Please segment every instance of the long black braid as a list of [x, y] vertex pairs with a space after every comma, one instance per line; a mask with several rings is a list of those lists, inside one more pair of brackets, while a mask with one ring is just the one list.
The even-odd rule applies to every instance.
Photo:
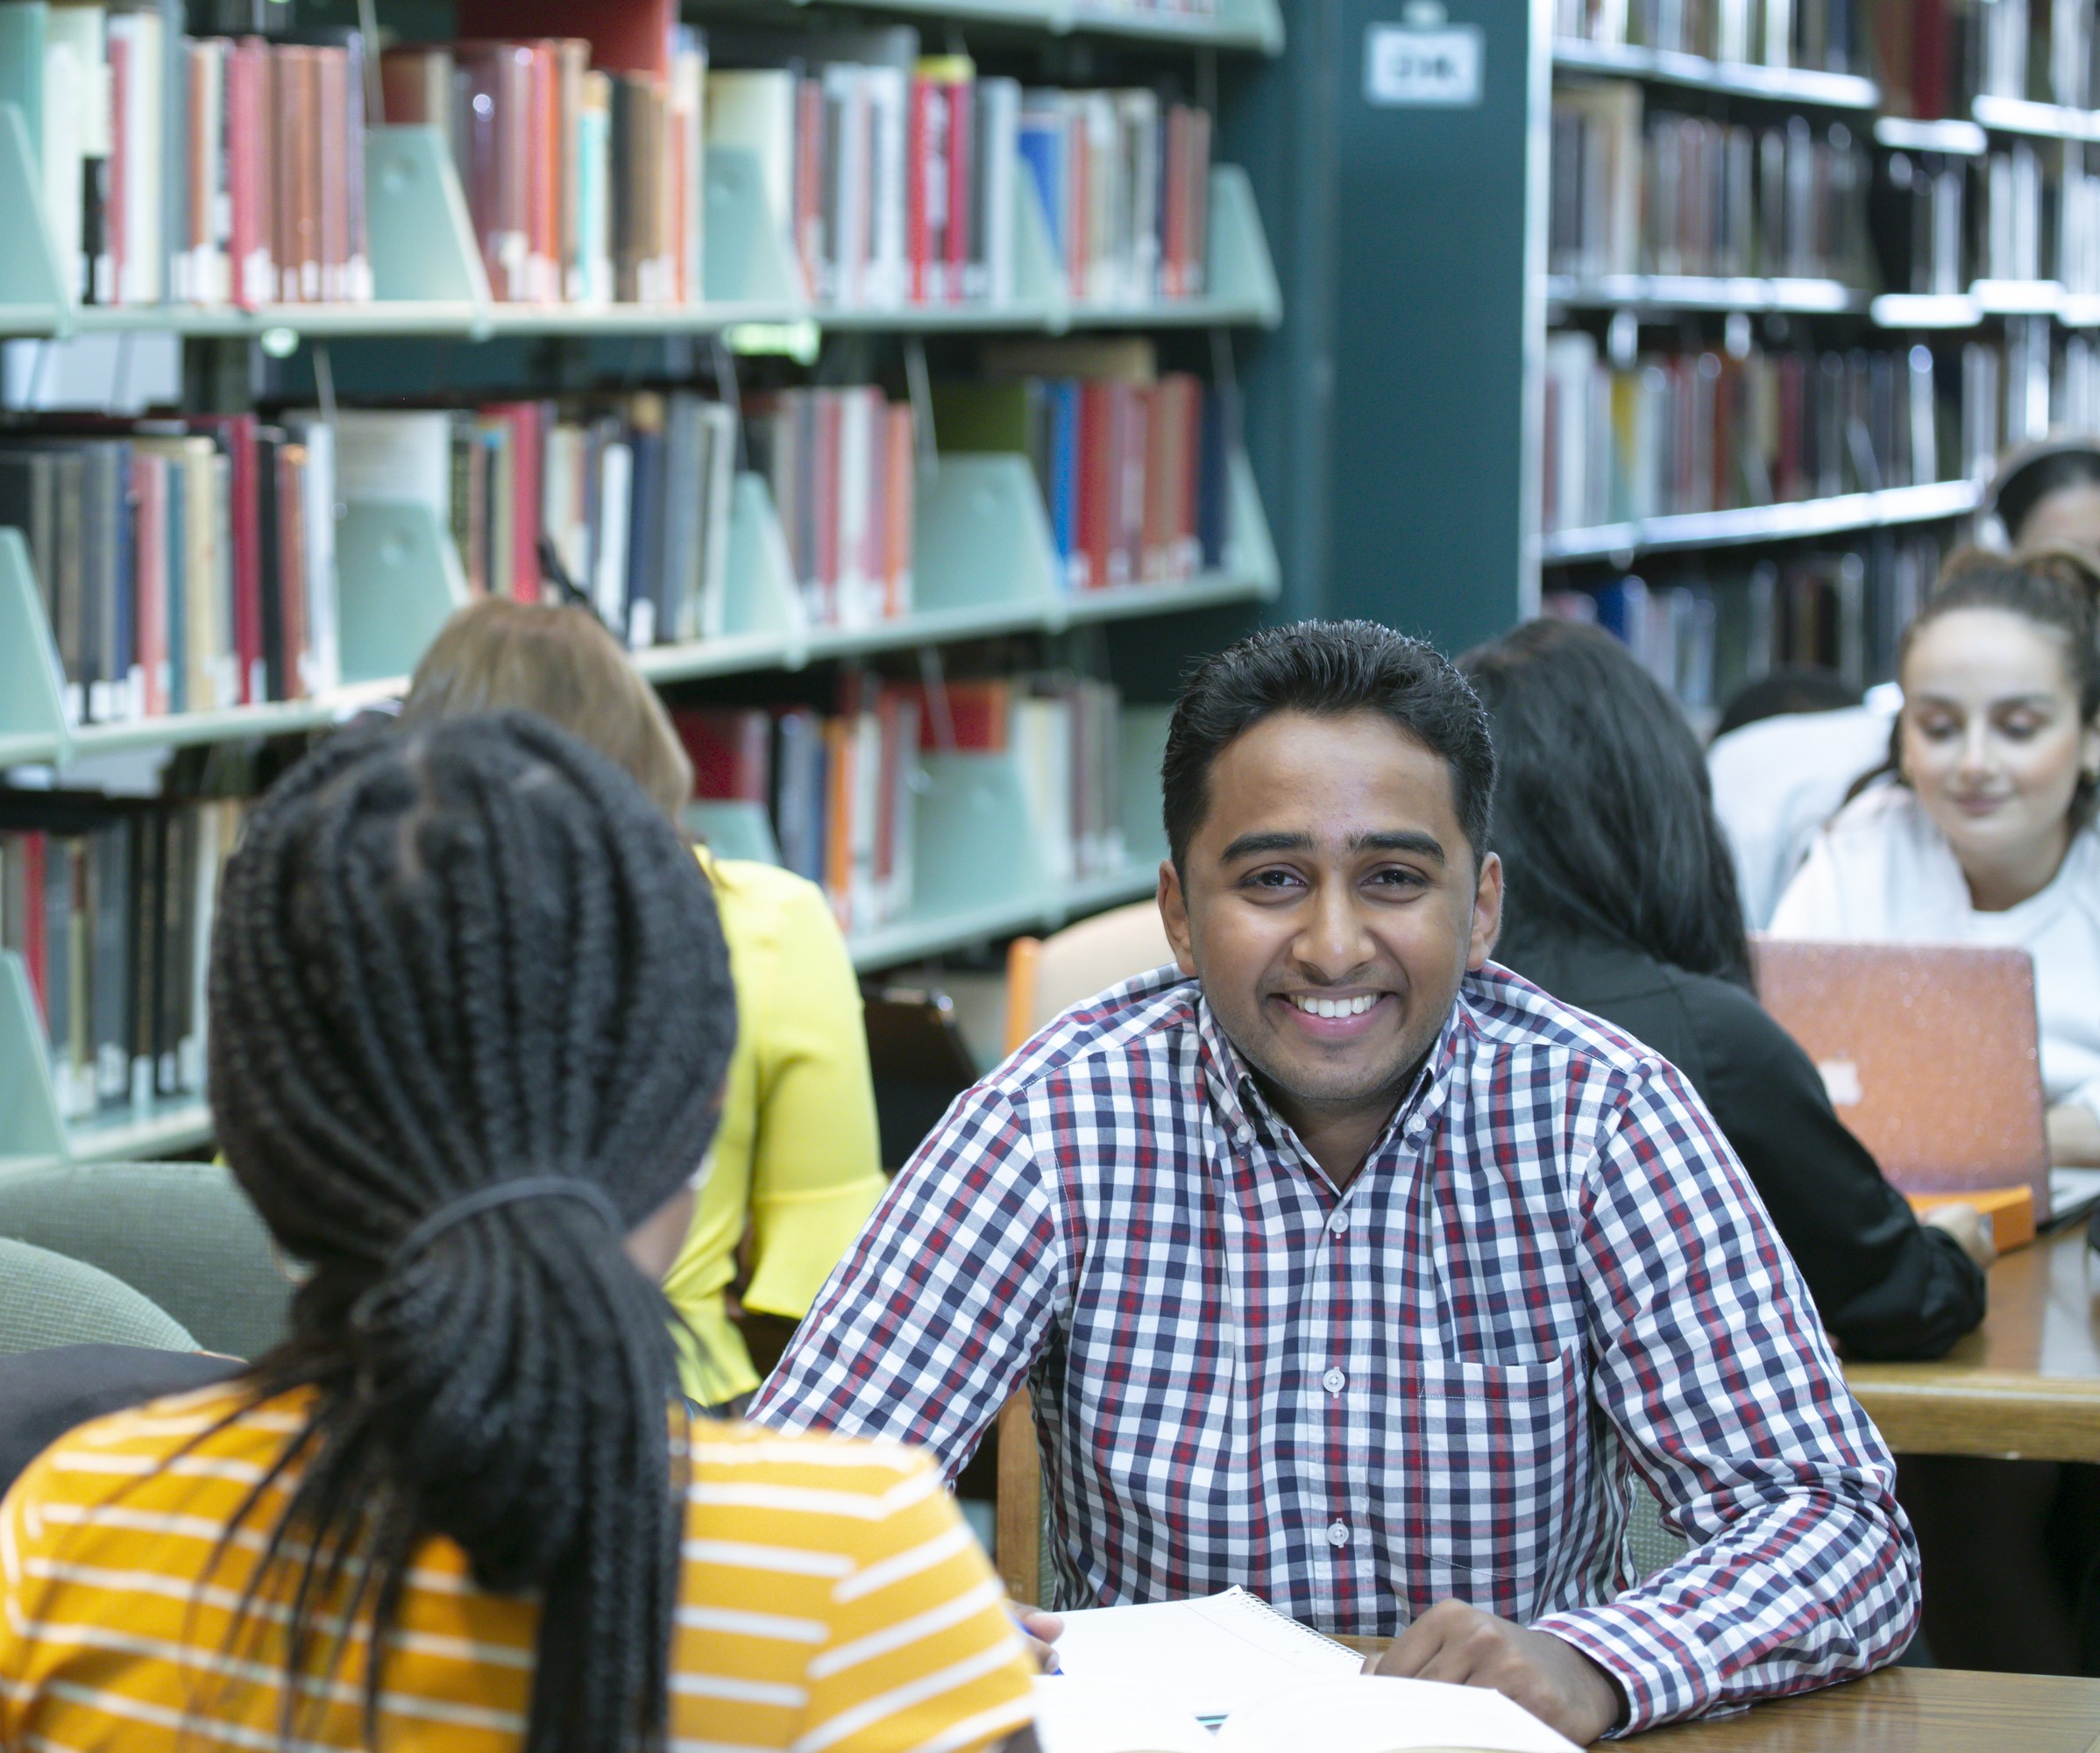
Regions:
[[[375, 1733], [380, 1671], [411, 1555], [434, 1532], [458, 1542], [482, 1587], [543, 1597], [528, 1753], [617, 1753], [661, 1739], [678, 1575], [685, 1468], [671, 1465], [677, 1372], [668, 1302], [626, 1256], [622, 1238], [693, 1175], [710, 1140], [735, 1028], [727, 956], [708, 886], [691, 851], [632, 778], [578, 741], [529, 714], [511, 713], [338, 737], [289, 774], [257, 809], [222, 884], [210, 968], [209, 1087], [226, 1159], [283, 1248], [314, 1268], [294, 1303], [294, 1336], [255, 1366], [257, 1397], [314, 1387], [313, 1413], [272, 1478], [299, 1473], [256, 1578], [285, 1565], [293, 1581], [283, 1735], [348, 1646], [316, 1629], [337, 1614], [369, 1626], [365, 1709]], [[612, 1201], [621, 1232], [573, 1197], [523, 1198], [478, 1212], [403, 1255], [399, 1246], [422, 1218], [478, 1189], [535, 1175], [578, 1177]]]

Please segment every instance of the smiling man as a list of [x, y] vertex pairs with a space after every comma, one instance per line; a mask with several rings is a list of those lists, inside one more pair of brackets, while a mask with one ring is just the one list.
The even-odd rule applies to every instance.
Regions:
[[[1239, 1582], [1323, 1629], [1393, 1637], [1381, 1671], [1497, 1686], [1579, 1741], [1862, 1673], [1901, 1650], [1917, 1615], [1916, 1552], [1881, 1442], [1841, 1383], [1807, 1295], [1726, 1142], [1672, 1067], [1491, 963], [1502, 888], [1487, 829], [1494, 769], [1486, 717], [1463, 678], [1430, 648], [1371, 622], [1309, 623], [1259, 633], [1203, 666], [1176, 704], [1162, 774], [1168, 841], [1158, 899], [1177, 962], [1073, 1008], [960, 1100], [903, 1174], [819, 1298], [753, 1413], [762, 1423], [890, 1436], [930, 1447], [954, 1475], [1018, 1386], [1033, 1389], [1064, 1603], [1105, 1604], [1198, 1595]], [[1695, 1547], [1681, 1564], [1641, 1582], [1623, 1540], [1629, 1491], [1652, 1487]]]

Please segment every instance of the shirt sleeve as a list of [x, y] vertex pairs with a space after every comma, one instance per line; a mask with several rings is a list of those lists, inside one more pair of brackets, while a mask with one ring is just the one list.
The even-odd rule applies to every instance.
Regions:
[[883, 1192], [877, 1124], [858, 983], [842, 936], [819, 891], [801, 886], [782, 911], [760, 1038], [750, 1189], [755, 1261], [742, 1301], [752, 1310], [799, 1319], [864, 1224]]
[[931, 1451], [952, 1481], [1046, 1342], [1063, 1279], [1063, 1251], [1050, 1187], [1010, 1097], [996, 1086], [981, 1085], [963, 1095], [891, 1185], [853, 1251], [833, 1274], [750, 1411], [752, 1421], [787, 1430], [816, 1429], [899, 1440]]
[[1807, 1054], [1746, 992], [1710, 990], [1692, 1012], [1706, 1069], [1701, 1087], [1715, 1123], [1737, 1153], [1809, 1289], [1826, 1330], [1853, 1356], [1865, 1360], [1937, 1358], [1982, 1320], [1986, 1303], [1985, 1274], [1948, 1234], [1920, 1224], [1906, 1201], [1885, 1179], [1868, 1148], [1843, 1125]]
[[1693, 1542], [1685, 1558], [1607, 1603], [1547, 1616], [1535, 1627], [1570, 1641], [1612, 1675], [1628, 1701], [1621, 1732], [1858, 1676], [1894, 1657], [1910, 1639], [1918, 1615], [1919, 1561], [1915, 1539], [1893, 1495], [1894, 1464], [1842, 1380], [1799, 1277], [1732, 1153], [1675, 1068], [1657, 1061], [1638, 1075], [1581, 1188], [1583, 1274], [1592, 1338], [1593, 1395], [1632, 1463], [1664, 1505], [1664, 1520]]
[[1829, 832], [1818, 832], [1801, 866], [1785, 887], [1773, 912], [1769, 928], [1771, 936], [1785, 939], [1838, 939], [1847, 936], [1841, 885]]
[[808, 1704], [797, 1746], [834, 1753], [893, 1753], [907, 1749], [961, 1753], [994, 1745], [1032, 1719], [1032, 1674], [1024, 1645], [1004, 1608], [1004, 1594], [980, 1549], [929, 1465], [917, 1457], [905, 1478], [882, 1498], [856, 1565], [834, 1589], [827, 1639], [808, 1662]]

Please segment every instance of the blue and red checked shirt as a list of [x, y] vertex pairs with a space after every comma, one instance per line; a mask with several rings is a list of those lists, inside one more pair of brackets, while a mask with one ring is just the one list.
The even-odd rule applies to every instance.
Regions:
[[[1417, 1082], [1352, 1182], [1338, 1192], [1257, 1089], [1193, 981], [1165, 968], [1070, 1010], [958, 1102], [901, 1175], [827, 1286], [752, 1412], [760, 1423], [898, 1438], [930, 1448], [953, 1477], [1018, 1386], [1033, 1389], [1063, 1599], [1105, 1604], [1186, 1597], [1244, 1583], [1292, 1615], [1335, 1632], [1387, 1636], [1447, 1596], [1564, 1637], [1610, 1671], [1629, 1700], [1623, 1730], [1861, 1674], [1901, 1650], [1917, 1617], [1918, 1557], [1883, 1443], [1843, 1384], [1805, 1288], [1729, 1147], [1678, 1071], [1647, 1050], [1494, 965], [1468, 978]], [[1695, 1546], [1684, 1561], [1640, 1583], [1624, 1544], [1630, 1465]]]

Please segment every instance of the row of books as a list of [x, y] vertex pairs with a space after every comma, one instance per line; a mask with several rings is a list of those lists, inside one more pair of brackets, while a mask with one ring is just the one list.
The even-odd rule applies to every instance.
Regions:
[[18, 103], [39, 165], [44, 214], [60, 268], [81, 303], [361, 302], [372, 296], [363, 191], [365, 111], [361, 37], [354, 31], [308, 32], [303, 41], [176, 35], [162, 11], [10, 0], [0, 5], [0, 101]]
[[635, 648], [717, 636], [723, 631], [737, 429], [731, 408], [686, 390], [570, 401], [502, 402], [465, 409], [341, 410], [337, 418], [343, 493], [348, 500], [426, 504], [453, 536], [470, 593], [540, 601], [560, 593], [543, 554], [616, 635]]
[[912, 910], [917, 771], [926, 754], [1011, 757], [1023, 783], [1042, 881], [1051, 887], [1113, 872], [1125, 862], [1118, 798], [1120, 696], [1112, 684], [1062, 672], [950, 681], [932, 686], [897, 682], [864, 671], [841, 675], [834, 711], [828, 715], [805, 706], [678, 709], [672, 716], [693, 765], [698, 799], [762, 806], [770, 820], [782, 864], [824, 887], [843, 930], [866, 932], [905, 916]]
[[806, 614], [813, 626], [862, 627], [909, 613], [912, 607], [919, 438], [910, 403], [890, 401], [880, 387], [862, 386], [783, 390], [752, 401], [746, 413], [751, 461], [770, 486]]
[[799, 39], [786, 65], [719, 69], [707, 78], [708, 140], [752, 153], [772, 213], [809, 297], [842, 309], [1009, 302], [1015, 295], [1017, 202], [1033, 188], [1061, 282], [1075, 300], [1111, 303], [1198, 295], [1204, 290], [1210, 145], [1209, 113], [1145, 88], [1109, 90], [1025, 89], [1011, 78], [981, 77], [967, 55], [919, 56], [918, 32], [904, 26]]
[[983, 349], [982, 378], [936, 386], [933, 408], [936, 433], [943, 451], [1026, 455], [1042, 491], [1051, 532], [1068, 588], [1081, 591], [1136, 582], [1181, 579], [1224, 564], [1229, 435], [1228, 401], [1188, 373], [1160, 373], [1150, 341], [1124, 340], [999, 344]]
[[1937, 153], [1890, 153], [1877, 182], [1872, 212], [1884, 285], [1919, 293], [1959, 293], [1973, 280], [2053, 280], [2078, 294], [2100, 292], [2100, 175], [2083, 168], [2082, 149], [2069, 146], [2045, 152], [2021, 142], [1976, 161]]
[[0, 947], [21, 956], [48, 1043], [52, 1077], [61, 1118], [75, 1121], [203, 1092], [204, 982], [213, 897], [220, 867], [233, 847], [243, 806], [235, 800], [126, 802], [72, 793], [0, 793]]
[[703, 296], [705, 40], [697, 31], [677, 26], [666, 78], [651, 70], [606, 70], [591, 66], [591, 44], [579, 38], [406, 45], [388, 50], [380, 63], [387, 122], [436, 124], [450, 140], [492, 294], [498, 301], [573, 303], [694, 302]]
[[63, 427], [0, 435], [0, 524], [23, 530], [63, 671], [62, 706], [69, 724], [115, 721], [305, 697], [340, 682], [335, 528], [337, 484], [331, 431], [316, 419], [295, 415], [276, 424], [244, 415], [199, 415], [84, 432]]
[[1862, 18], [1859, 0], [1554, 0], [1553, 27], [1556, 36], [1614, 46], [1634, 46], [1693, 54], [1724, 61], [1841, 73], [1863, 71]]
[[1545, 613], [1601, 625], [1626, 642], [1646, 668], [1695, 715], [1718, 710], [1737, 689], [1781, 666], [1825, 669], [1860, 687], [1892, 675], [1898, 638], [1928, 594], [1946, 550], [1944, 535], [1929, 529], [1876, 532], [1852, 545], [1805, 548], [1784, 557], [1706, 554], [1654, 583], [1634, 577], [1616, 578], [1595, 591], [1549, 591], [1541, 604]]
[[1865, 274], [1868, 206], [1873, 169], [1864, 145], [1842, 122], [1815, 127], [1799, 115], [1758, 128], [1666, 111], [1645, 116], [1642, 90], [1629, 82], [1607, 81], [1558, 85], [1553, 96], [1549, 258], [1550, 272], [1588, 278], [1631, 273], [1834, 278], [1857, 285]]
[[912, 899], [920, 718], [919, 691], [887, 682], [871, 671], [842, 673], [833, 713], [805, 706], [678, 709], [672, 717], [695, 770], [695, 797], [704, 802], [734, 801], [763, 806], [770, 820], [783, 866], [823, 887], [843, 931], [871, 931], [906, 913]]
[[2001, 337], [1968, 342], [1962, 350], [1962, 442], [1967, 472], [1977, 479], [1988, 479], [2004, 450], [2044, 437], [2055, 429], [2092, 430], [2100, 426], [2100, 346], [2086, 333], [2057, 334], [2046, 318], [2008, 318]]
[[1901, 351], [1750, 352], [1742, 359], [1715, 352], [1650, 353], [1621, 368], [1600, 358], [1594, 337], [1580, 330], [1550, 335], [1546, 351], [1543, 529], [1551, 531], [1657, 516], [1766, 505], [1925, 483], [1943, 478], [1934, 356], [1922, 344]]
[[1936, 0], [1920, 5], [1884, 0], [1870, 10], [1871, 47], [1884, 106], [1896, 113], [1930, 118], [1966, 116], [1978, 96], [2032, 100], [2083, 109], [2100, 95], [2100, 68], [2096, 67], [2095, 0]]

